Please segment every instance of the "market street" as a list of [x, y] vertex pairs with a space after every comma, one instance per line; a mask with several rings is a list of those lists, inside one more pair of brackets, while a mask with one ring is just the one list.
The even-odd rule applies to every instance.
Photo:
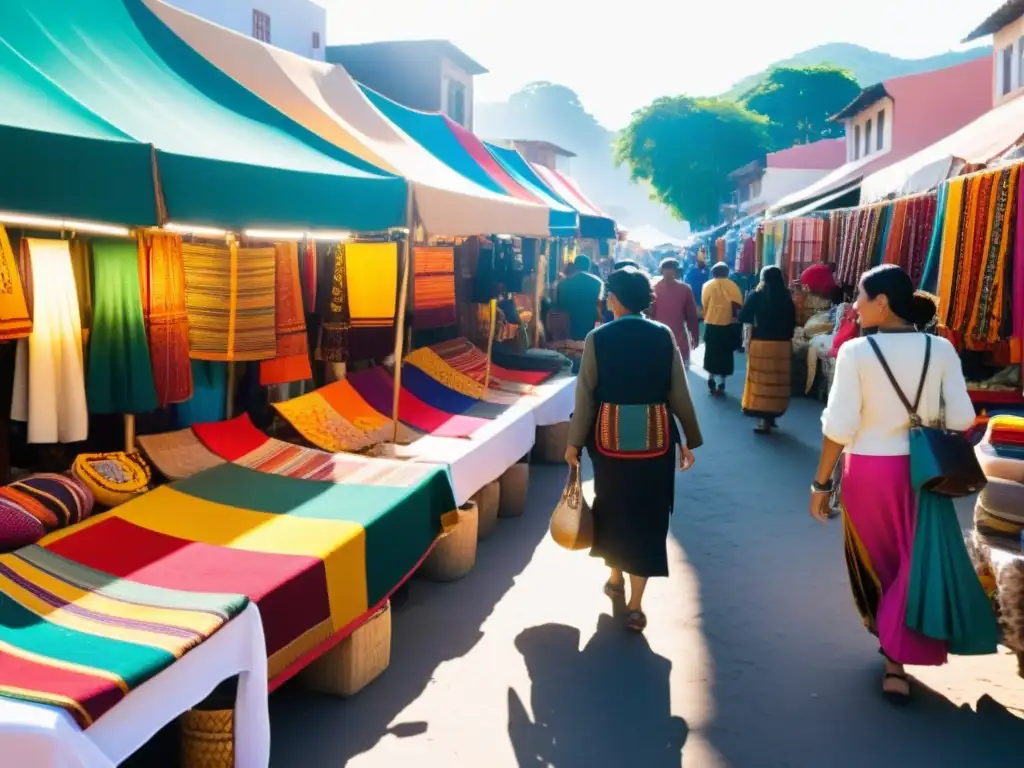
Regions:
[[461, 768], [636, 766], [797, 766], [1008, 766], [1018, 764], [1024, 733], [1024, 687], [1011, 654], [955, 661], [943, 669], [912, 670], [918, 682], [911, 707], [895, 710], [880, 696], [881, 663], [872, 639], [862, 628], [847, 587], [839, 521], [824, 530], [807, 516], [807, 489], [818, 454], [820, 403], [796, 398], [775, 437], [756, 437], [739, 410], [740, 375], [730, 380], [727, 400], [708, 400], [701, 377], [690, 374], [706, 442], [693, 470], [680, 477], [669, 549], [672, 578], [651, 581], [646, 608], [651, 622], [643, 638], [629, 635], [610, 618], [610, 603], [601, 590], [606, 571], [587, 555], [562, 551], [547, 536], [547, 522], [565, 480], [563, 467], [534, 467], [528, 512], [518, 520], [503, 520], [491, 538], [481, 544], [475, 571], [455, 585], [412, 582], [409, 602], [395, 614], [391, 667], [382, 678], [349, 702], [308, 694], [291, 685], [271, 698], [274, 768], [431, 766]]

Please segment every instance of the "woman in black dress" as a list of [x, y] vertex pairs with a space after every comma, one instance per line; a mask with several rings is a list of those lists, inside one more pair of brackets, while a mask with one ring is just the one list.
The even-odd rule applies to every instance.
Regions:
[[[668, 575], [666, 542], [674, 498], [674, 473], [693, 466], [693, 449], [703, 444], [680, 353], [670, 329], [641, 315], [651, 304], [652, 292], [648, 277], [629, 266], [612, 273], [607, 282], [606, 297], [615, 319], [588, 334], [577, 383], [575, 410], [571, 421], [566, 461], [578, 466], [581, 448], [586, 447], [594, 468], [595, 499], [593, 504], [594, 540], [590, 555], [603, 558], [612, 571], [604, 590], [612, 599], [625, 597], [625, 574], [629, 574], [630, 590], [626, 621], [630, 630], [643, 631], [647, 622], [641, 604], [648, 577]], [[679, 419], [686, 442], [682, 442], [674, 417]]]

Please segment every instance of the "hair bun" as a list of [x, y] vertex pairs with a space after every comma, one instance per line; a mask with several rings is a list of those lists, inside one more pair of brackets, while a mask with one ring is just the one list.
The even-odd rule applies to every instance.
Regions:
[[923, 330], [935, 320], [938, 311], [937, 298], [927, 292], [919, 291], [914, 294], [912, 299], [911, 312], [912, 317], [908, 318], [919, 330]]

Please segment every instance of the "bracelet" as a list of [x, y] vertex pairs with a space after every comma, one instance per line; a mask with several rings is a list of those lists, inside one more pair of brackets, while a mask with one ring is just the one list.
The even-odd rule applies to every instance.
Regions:
[[834, 488], [833, 482], [831, 480], [826, 484], [822, 484], [814, 480], [811, 485], [811, 489], [813, 493], [831, 493]]

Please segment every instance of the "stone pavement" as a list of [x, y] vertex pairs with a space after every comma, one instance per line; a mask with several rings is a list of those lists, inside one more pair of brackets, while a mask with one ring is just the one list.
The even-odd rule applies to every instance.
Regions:
[[481, 544], [475, 571], [460, 582], [444, 586], [412, 581], [409, 602], [394, 616], [392, 662], [386, 674], [350, 702], [309, 694], [290, 684], [272, 697], [273, 768], [392, 768], [400, 765], [450, 768], [625, 768], [714, 767], [879, 768], [917, 764], [938, 767], [1020, 765], [1024, 741], [1024, 686], [1011, 655], [956, 660], [942, 669], [917, 669], [913, 705], [895, 710], [878, 694], [882, 666], [871, 637], [862, 628], [847, 587], [839, 523], [821, 528], [807, 515], [807, 490], [818, 452], [820, 404], [795, 400], [777, 435], [759, 438], [739, 411], [740, 376], [732, 380], [727, 400], [708, 400], [699, 375], [690, 373], [707, 445], [696, 452], [697, 466], [680, 477], [669, 548], [672, 577], [653, 581], [648, 590], [649, 627], [644, 637], [629, 636], [611, 616], [611, 606], [601, 591], [606, 571], [587, 555], [562, 551], [546, 536], [547, 521], [564, 483], [564, 468], [533, 467], [528, 512], [518, 520], [503, 520], [491, 538]]

